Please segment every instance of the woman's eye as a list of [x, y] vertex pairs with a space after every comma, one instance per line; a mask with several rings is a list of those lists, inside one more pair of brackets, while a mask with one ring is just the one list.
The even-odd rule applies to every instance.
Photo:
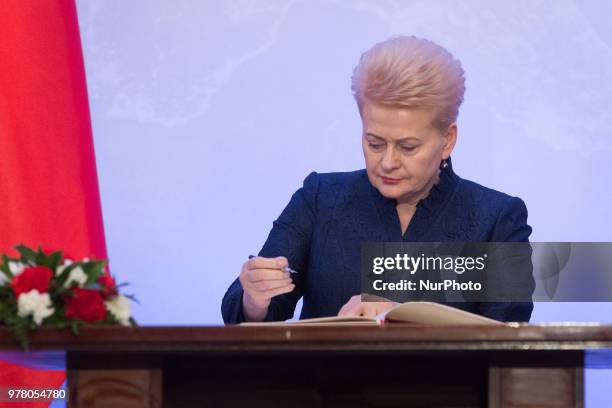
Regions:
[[378, 149], [382, 148], [382, 144], [380, 144], [368, 143], [368, 146], [373, 149]]
[[410, 152], [414, 151], [416, 148], [416, 146], [403, 146], [401, 147], [403, 151]]

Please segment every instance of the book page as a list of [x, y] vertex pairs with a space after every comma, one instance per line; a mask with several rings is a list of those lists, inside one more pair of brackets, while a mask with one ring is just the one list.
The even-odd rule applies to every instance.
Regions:
[[396, 307], [380, 315], [379, 317], [389, 323], [396, 322], [405, 322], [430, 325], [504, 325], [504, 323], [472, 313], [468, 312], [449, 306], [431, 302], [407, 302]]
[[309, 325], [376, 325], [380, 322], [375, 318], [360, 316], [330, 316], [332, 317], [313, 318], [294, 321], [280, 322], [251, 322], [239, 323], [243, 326], [261, 326], [290, 325], [294, 326]]

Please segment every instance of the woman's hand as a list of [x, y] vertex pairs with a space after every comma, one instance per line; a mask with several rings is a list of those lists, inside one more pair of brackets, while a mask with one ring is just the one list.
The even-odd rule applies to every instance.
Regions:
[[244, 291], [243, 296], [243, 308], [245, 317], [247, 321], [263, 321], [267, 313], [272, 297], [293, 291], [295, 287], [289, 273], [282, 270], [289, 265], [285, 257], [268, 258], [262, 257], [254, 257], [243, 264], [239, 279]]
[[338, 316], [357, 316], [374, 317], [400, 304], [399, 303], [390, 301], [378, 302], [361, 302], [361, 295], [356, 295], [351, 297], [347, 303], [340, 309]]

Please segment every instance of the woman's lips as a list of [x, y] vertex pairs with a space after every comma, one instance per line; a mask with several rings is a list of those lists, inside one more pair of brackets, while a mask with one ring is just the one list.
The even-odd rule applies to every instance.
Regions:
[[397, 184], [402, 180], [400, 179], [389, 178], [387, 177], [381, 176], [381, 178], [384, 184]]

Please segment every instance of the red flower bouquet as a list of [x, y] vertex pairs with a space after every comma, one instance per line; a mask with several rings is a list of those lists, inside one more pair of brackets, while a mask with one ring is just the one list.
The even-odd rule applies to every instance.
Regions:
[[3, 255], [0, 264], [0, 324], [6, 325], [26, 350], [28, 343], [28, 332], [40, 326], [50, 326], [59, 328], [70, 327], [74, 333], [78, 334], [79, 324], [114, 324], [131, 325], [135, 323], [131, 316], [131, 304], [132, 296], [121, 295], [114, 278], [105, 271], [105, 262], [100, 260], [90, 260], [86, 258], [80, 261], [75, 261], [64, 256], [62, 252], [46, 252], [40, 248], [36, 251], [20, 244], [16, 248], [21, 257], [13, 258]]

